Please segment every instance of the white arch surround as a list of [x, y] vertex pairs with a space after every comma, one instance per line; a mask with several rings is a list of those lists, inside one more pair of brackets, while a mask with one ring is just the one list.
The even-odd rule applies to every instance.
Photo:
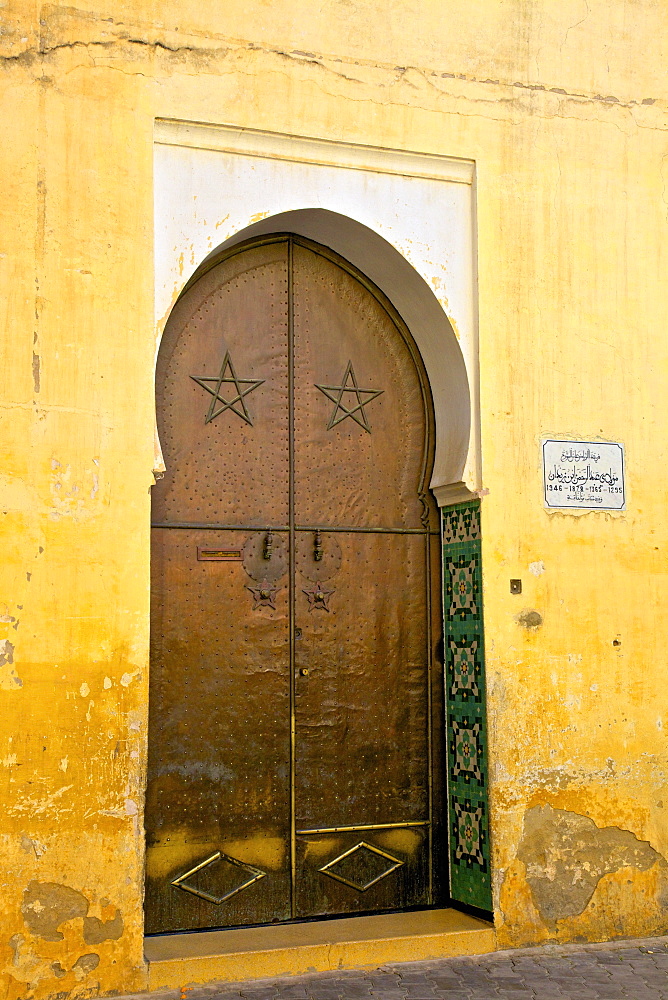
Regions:
[[[391, 191], [387, 189], [387, 175], [377, 168], [369, 171], [348, 165], [334, 167], [338, 190], [321, 164], [290, 160], [277, 159], [267, 164], [267, 151], [255, 162], [245, 149], [242, 154], [193, 146], [193, 136], [202, 139], [199, 128], [210, 134], [211, 126], [184, 126], [182, 130], [172, 128], [156, 135], [156, 333], [159, 341], [167, 318], [183, 287], [213, 256], [252, 237], [290, 231], [331, 248], [369, 277], [395, 306], [409, 328], [421, 354], [430, 383], [435, 411], [435, 458], [431, 484], [441, 503], [456, 502], [480, 487], [477, 439], [477, 346], [471, 193], [461, 161], [454, 161], [454, 181], [420, 177], [420, 189], [410, 188], [411, 177], [389, 175]], [[425, 185], [437, 185], [442, 195], [446, 182], [449, 186], [450, 253], [447, 248], [435, 265], [403, 250], [407, 233], [415, 237], [424, 213]], [[294, 140], [318, 150], [355, 156], [361, 148], [313, 140]], [[442, 304], [452, 298], [459, 305], [458, 328], [461, 344]], [[440, 158], [398, 153], [414, 161], [413, 170]], [[280, 137], [280, 151], [290, 150], [290, 137]], [[267, 172], [280, 184], [266, 187]], [[425, 224], [424, 249], [432, 250]], [[392, 243], [379, 231], [393, 229]], [[226, 130], [215, 128], [215, 139], [226, 135]], [[392, 227], [387, 226], [387, 198], [389, 203]], [[267, 206], [285, 207], [283, 211], [269, 212]], [[362, 193], [364, 210], [355, 211]], [[396, 232], [403, 220], [405, 235]], [[230, 172], [229, 156], [236, 156]], [[313, 191], [311, 204], [305, 201]]]

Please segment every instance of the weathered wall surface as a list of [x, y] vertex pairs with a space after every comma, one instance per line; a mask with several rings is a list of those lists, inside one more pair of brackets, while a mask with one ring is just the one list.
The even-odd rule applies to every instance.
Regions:
[[[657, 0], [518, 0], [472, 4], [465, 0], [257, 1], [93, 2], [75, 6], [8, 0], [0, 6], [2, 210], [0, 273], [2, 319], [0, 508], [4, 528], [0, 617], [0, 768], [3, 797], [0, 958], [8, 998], [133, 990], [143, 985], [141, 810], [146, 727], [149, 491], [153, 458], [152, 130], [154, 117], [216, 122], [471, 158], [477, 162], [481, 371], [485, 599], [492, 771], [492, 829], [499, 936], [503, 945], [666, 931], [668, 845], [662, 607], [666, 581], [666, 268], [668, 132], [665, 80], [668, 10]], [[541, 504], [539, 440], [544, 433], [623, 440], [627, 450], [629, 507], [624, 515], [548, 516]], [[524, 580], [523, 596], [509, 595], [510, 577]]]

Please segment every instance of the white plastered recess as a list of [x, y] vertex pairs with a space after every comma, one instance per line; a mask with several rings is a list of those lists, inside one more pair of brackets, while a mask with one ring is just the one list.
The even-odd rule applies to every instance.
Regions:
[[155, 129], [155, 247], [157, 344], [172, 308], [187, 281], [211, 254], [257, 234], [292, 231], [333, 248], [373, 280], [394, 304], [408, 326], [420, 350], [430, 380], [436, 417], [436, 450], [432, 486], [442, 503], [451, 503], [481, 489], [478, 408], [478, 360], [474, 174], [472, 161], [213, 125], [159, 120]]

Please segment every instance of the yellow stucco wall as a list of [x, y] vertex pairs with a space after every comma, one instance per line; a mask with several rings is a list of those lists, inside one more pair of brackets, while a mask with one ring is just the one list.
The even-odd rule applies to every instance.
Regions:
[[[142, 787], [146, 737], [149, 519], [153, 434], [152, 130], [154, 117], [226, 123], [471, 158], [477, 163], [482, 428], [485, 603], [491, 744], [492, 826], [498, 931], [501, 945], [667, 931], [668, 869], [663, 597], [666, 580], [666, 245], [668, 209], [668, 121], [665, 78], [668, 6], [656, 0], [327, 0], [92, 2], [80, 7], [7, 0], [0, 5], [2, 212], [0, 270], [2, 321], [0, 510], [4, 529], [0, 623], [0, 770], [3, 802], [0, 963], [8, 997], [137, 990], [145, 983], [142, 955]], [[624, 441], [629, 505], [626, 514], [547, 515], [540, 500], [539, 439], [549, 434]], [[541, 613], [543, 626], [529, 630], [515, 620], [527, 608]], [[510, 577], [524, 579], [522, 597], [509, 595]], [[536, 578], [527, 567], [542, 560], [546, 571]]]

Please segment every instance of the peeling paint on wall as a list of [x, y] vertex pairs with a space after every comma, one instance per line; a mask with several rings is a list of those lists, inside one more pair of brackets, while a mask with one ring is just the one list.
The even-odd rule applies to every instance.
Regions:
[[98, 955], [94, 953], [88, 953], [79, 957], [72, 967], [77, 980], [81, 980], [98, 967], [100, 960]]
[[[32, 880], [24, 890], [21, 910], [26, 932], [13, 935], [9, 941], [12, 954], [11, 963], [3, 971], [17, 982], [26, 984], [29, 990], [33, 990], [43, 981], [63, 981], [58, 988], [60, 996], [64, 997], [71, 992], [78, 997], [85, 995], [73, 987], [84, 980], [101, 965], [101, 959], [99, 951], [85, 951], [82, 945], [97, 946], [121, 940], [125, 928], [120, 909], [114, 908], [109, 916], [110, 905], [107, 897], [98, 901], [103, 917], [89, 915], [91, 904], [83, 893], [65, 884]], [[30, 838], [23, 836], [21, 847], [30, 852], [33, 844]], [[53, 945], [62, 943], [64, 951], [59, 958], [55, 958]], [[97, 993], [99, 986], [95, 984], [93, 992]]]
[[2, 970], [18, 982], [26, 984], [30, 990], [34, 990], [41, 980], [57, 976], [62, 966], [57, 962], [41, 957], [32, 951], [25, 938], [22, 934], [16, 933], [8, 941], [12, 954], [11, 965]]
[[23, 683], [16, 670], [13, 666], [14, 645], [8, 640], [0, 641], [0, 690], [5, 690], [10, 691], [22, 688]]
[[41, 883], [33, 880], [26, 888], [23, 897], [22, 911], [25, 923], [30, 932], [49, 941], [62, 941], [64, 936], [58, 929], [62, 923], [77, 917], [86, 917], [90, 905], [84, 895], [68, 886], [55, 883]]
[[640, 841], [630, 831], [613, 827], [599, 828], [589, 817], [547, 805], [532, 807], [525, 815], [523, 837], [516, 856], [526, 865], [526, 879], [530, 887], [534, 902], [541, 916], [549, 926], [560, 920], [581, 913], [590, 901], [599, 882], [603, 876], [629, 866], [645, 871], [659, 861], [668, 868], [668, 863], [648, 842]]
[[95, 917], [88, 917], [84, 918], [83, 933], [84, 939], [87, 944], [95, 945], [107, 940], [117, 940], [121, 937], [124, 927], [124, 923], [119, 909], [117, 909], [114, 917], [106, 921], [101, 920]]

